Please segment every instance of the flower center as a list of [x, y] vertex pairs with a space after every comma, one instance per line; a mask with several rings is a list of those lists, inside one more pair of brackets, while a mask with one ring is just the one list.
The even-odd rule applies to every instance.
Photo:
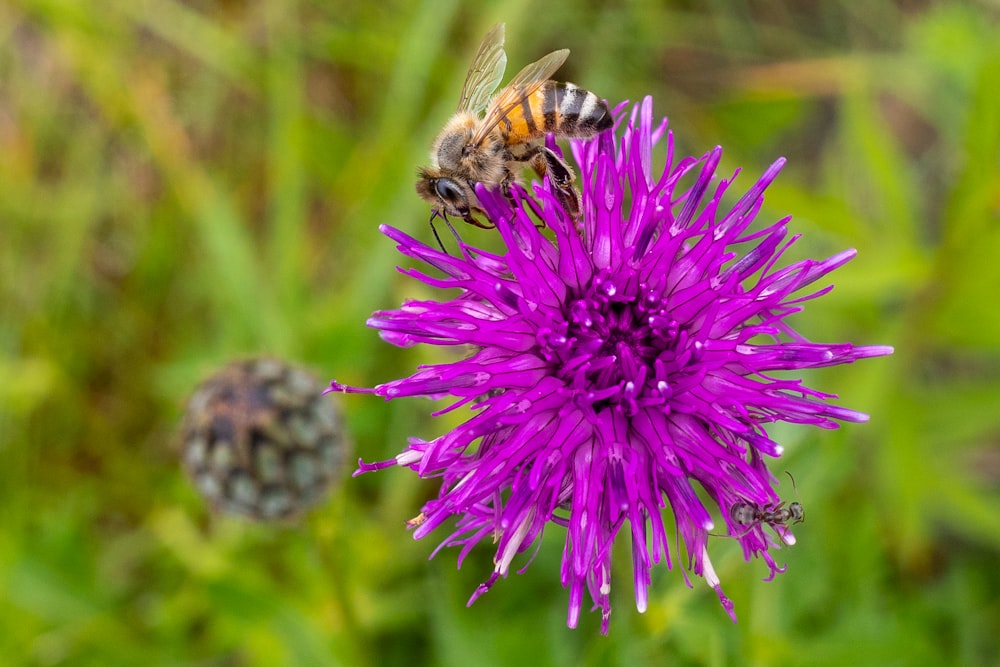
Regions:
[[629, 416], [640, 409], [659, 404], [666, 409], [673, 394], [672, 383], [681, 367], [690, 359], [690, 353], [685, 353], [688, 337], [681, 324], [672, 317], [662, 293], [621, 275], [614, 276], [604, 272], [594, 278], [585, 294], [568, 302], [563, 319], [539, 330], [538, 339], [541, 355], [554, 366], [554, 375], [564, 380], [573, 393], [576, 404], [588, 404], [595, 412], [605, 408], [619, 409]]

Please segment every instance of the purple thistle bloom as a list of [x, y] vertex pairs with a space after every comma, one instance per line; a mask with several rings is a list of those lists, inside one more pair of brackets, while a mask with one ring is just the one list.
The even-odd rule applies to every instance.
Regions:
[[[441, 491], [410, 524], [419, 539], [456, 515], [456, 530], [439, 546], [461, 546], [458, 563], [486, 537], [496, 542], [495, 571], [473, 594], [470, 604], [509, 571], [514, 556], [532, 547], [550, 521], [566, 529], [561, 581], [569, 590], [568, 626], [576, 627], [586, 588], [608, 632], [612, 544], [627, 520], [631, 533], [636, 605], [646, 610], [651, 563], [673, 564], [662, 509], [669, 507], [687, 554], [687, 568], [707, 580], [734, 621], [733, 604], [724, 594], [706, 550], [714, 519], [696, 491], [696, 484], [711, 498], [746, 555], [763, 557], [774, 575], [781, 570], [767, 550], [795, 540], [783, 522], [745, 521], [738, 510], [776, 508], [780, 501], [765, 461], [781, 455], [782, 447], [767, 436], [767, 424], [781, 421], [836, 428], [839, 421], [866, 422], [866, 414], [828, 404], [832, 396], [768, 373], [836, 365], [892, 353], [892, 347], [810, 343], [783, 320], [832, 286], [798, 293], [855, 256], [853, 249], [821, 261], [805, 260], [777, 269], [776, 262], [798, 236], [787, 237], [788, 217], [755, 232], [749, 229], [761, 207], [763, 193], [785, 162], [779, 159], [729, 211], [719, 212], [731, 179], [714, 180], [722, 149], [674, 162], [673, 141], [665, 122], [653, 126], [650, 98], [633, 109], [620, 142], [610, 130], [591, 140], [571, 143], [582, 181], [582, 221], [570, 220], [547, 185], [535, 185], [533, 198], [515, 186], [515, 203], [480, 186], [477, 193], [489, 220], [495, 223], [508, 251], [499, 257], [461, 243], [462, 257], [449, 256], [387, 225], [380, 230], [399, 244], [400, 253], [424, 262], [444, 275], [438, 278], [409, 268], [401, 271], [433, 287], [459, 290], [439, 301], [409, 301], [397, 310], [375, 312], [368, 322], [386, 341], [404, 348], [418, 343], [470, 346], [474, 351], [464, 360], [421, 367], [414, 375], [365, 390], [332, 383], [330, 390], [373, 393], [391, 399], [407, 396], [455, 397], [452, 408], [468, 404], [473, 416], [433, 441], [414, 440], [394, 460], [361, 464], [356, 474], [396, 465], [408, 466], [422, 477], [442, 477]], [[666, 165], [654, 173], [651, 147], [666, 140]], [[536, 227], [532, 213], [545, 222], [556, 242]], [[687, 173], [695, 179], [690, 188], [677, 185]]]

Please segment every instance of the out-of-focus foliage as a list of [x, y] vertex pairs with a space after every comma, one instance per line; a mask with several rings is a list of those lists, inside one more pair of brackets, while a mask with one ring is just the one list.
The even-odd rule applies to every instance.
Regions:
[[[773, 665], [987, 665], [1000, 653], [1000, 260], [1000, 10], [993, 2], [578, 2], [516, 0], [488, 9], [442, 1], [201, 0], [5, 0], [0, 9], [0, 663], [14, 665], [466, 665], [470, 664]], [[504, 19], [512, 71], [556, 47], [574, 51], [560, 75], [615, 101], [652, 94], [686, 152], [698, 154], [722, 143], [728, 168], [743, 167], [750, 182], [779, 154], [790, 160], [765, 202], [770, 217], [792, 213], [808, 254], [822, 257], [855, 246], [860, 257], [834, 275], [837, 287], [796, 322], [811, 339], [895, 345], [895, 356], [822, 372], [809, 380], [873, 415], [870, 423], [827, 433], [779, 429], [788, 451], [775, 470], [792, 469], [807, 518], [784, 556], [789, 572], [765, 584], [763, 563], [744, 563], [734, 543], [719, 539], [712, 553], [741, 621], [733, 627], [706, 586], [687, 589], [679, 572], [659, 571], [648, 613], [634, 612], [626, 546], [621, 544], [610, 638], [599, 637], [597, 614], [568, 631], [558, 573], [562, 534], [553, 528], [529, 571], [499, 584], [470, 610], [463, 603], [491, 568], [489, 552], [474, 553], [459, 572], [449, 550], [428, 564], [433, 541], [413, 542], [402, 524], [435, 489], [401, 469], [342, 481], [331, 499], [298, 525], [260, 525], [211, 517], [179, 470], [175, 436], [184, 399], [202, 377], [231, 358], [257, 353], [284, 356], [351, 384], [373, 384], [405, 373], [429, 353], [391, 349], [362, 325], [371, 310], [395, 306], [417, 288], [394, 273], [394, 248], [375, 229], [387, 221], [429, 240], [428, 209], [413, 193], [414, 172], [455, 103], [470, 57], [489, 25]], [[410, 435], [434, 436], [425, 404], [352, 397], [344, 403], [357, 451], [368, 460], [391, 457]], [[461, 229], [475, 245], [489, 243], [489, 231]]]

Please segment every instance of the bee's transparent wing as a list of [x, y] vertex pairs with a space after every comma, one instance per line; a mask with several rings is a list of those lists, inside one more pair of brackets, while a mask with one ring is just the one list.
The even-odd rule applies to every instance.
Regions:
[[499, 23], [491, 29], [482, 42], [469, 70], [463, 87], [458, 107], [459, 112], [467, 111], [479, 115], [485, 110], [493, 93], [498, 87], [505, 71], [507, 57], [503, 48], [505, 33], [505, 23]]
[[550, 53], [537, 61], [527, 65], [508, 83], [506, 87], [529, 87], [533, 91], [552, 76], [566, 60], [570, 52], [569, 49], [561, 49]]
[[510, 112], [514, 108], [521, 104], [524, 99], [529, 97], [545, 83], [565, 61], [570, 53], [568, 49], [561, 49], [548, 54], [539, 60], [524, 67], [494, 98], [472, 142], [476, 146], [481, 145], [494, 129]]

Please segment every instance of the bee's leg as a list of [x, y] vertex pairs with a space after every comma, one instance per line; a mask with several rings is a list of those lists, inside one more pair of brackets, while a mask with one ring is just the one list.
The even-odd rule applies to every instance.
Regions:
[[556, 192], [566, 212], [573, 221], [578, 221], [581, 216], [579, 195], [575, 188], [571, 184], [561, 187], [557, 186]]
[[558, 195], [566, 211], [574, 221], [579, 220], [580, 216], [580, 206], [579, 195], [573, 184], [575, 180], [575, 173], [558, 155], [548, 148], [543, 147], [542, 152], [548, 167], [548, 172], [551, 180], [554, 184]]
[[[488, 222], [484, 223], [473, 215], [473, 210], [482, 213], [483, 209], [478, 205], [478, 200], [474, 203], [468, 201], [468, 207], [463, 209], [464, 213], [463, 217], [464, 221], [482, 229], [494, 229], [496, 225]], [[467, 182], [471, 192], [475, 192], [476, 182], [469, 180]]]
[[554, 152], [548, 148], [543, 146], [539, 146], [537, 155], [535, 159], [540, 158], [544, 160], [550, 180], [560, 189], [570, 188], [575, 180], [575, 175], [571, 168]]
[[[516, 204], [511, 190], [515, 181], [513, 172], [506, 166], [503, 178], [499, 182], [500, 191], [512, 206]], [[509, 163], [518, 161], [516, 159], [511, 157], [508, 161]]]
[[573, 171], [556, 153], [544, 146], [535, 146], [526, 157], [529, 164], [540, 176], [548, 175], [557, 195], [565, 210], [573, 220], [578, 220], [580, 216], [580, 207], [579, 196], [574, 187], [575, 175]]
[[482, 229], [493, 229], [497, 226], [492, 223], [485, 223], [478, 219], [474, 217], [470, 214], [469, 216], [465, 218], [466, 222], [475, 226]]

